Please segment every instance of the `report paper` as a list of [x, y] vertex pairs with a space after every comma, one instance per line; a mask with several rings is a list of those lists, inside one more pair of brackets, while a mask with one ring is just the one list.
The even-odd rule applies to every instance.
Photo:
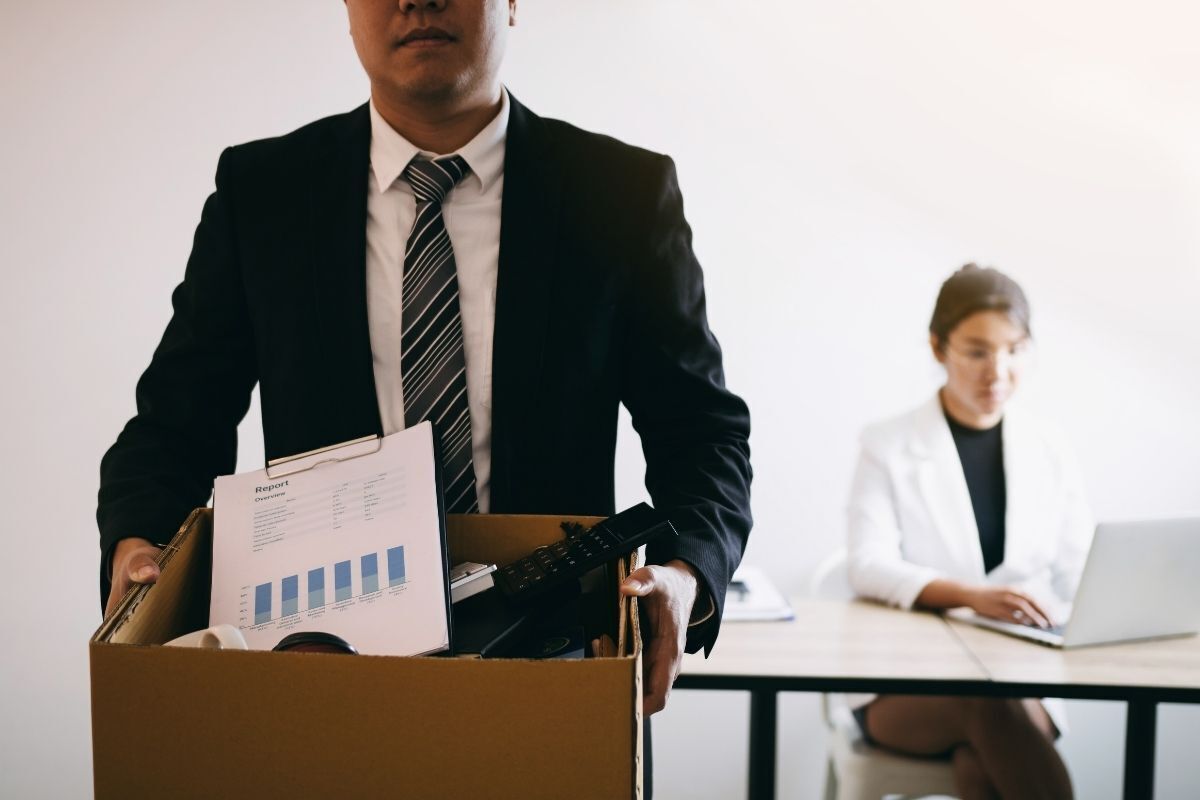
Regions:
[[722, 620], [727, 622], [740, 621], [773, 621], [792, 620], [795, 616], [791, 606], [762, 570], [756, 567], [741, 564], [736, 569], [727, 592]]
[[251, 649], [272, 649], [283, 637], [298, 631], [323, 631], [342, 637], [362, 654], [413, 655], [442, 651], [450, 646], [443, 531], [439, 516], [432, 425], [424, 423], [394, 434], [307, 457], [275, 468], [217, 478], [215, 487], [212, 584], [209, 624], [229, 623], [240, 628]]

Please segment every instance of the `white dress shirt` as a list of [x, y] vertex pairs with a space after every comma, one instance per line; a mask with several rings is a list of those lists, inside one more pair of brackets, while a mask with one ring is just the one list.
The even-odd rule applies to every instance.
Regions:
[[[490, 474], [493, 340], [506, 137], [510, 106], [507, 91], [502, 89], [501, 107], [495, 118], [468, 143], [455, 152], [471, 167], [471, 172], [448, 193], [442, 205], [445, 225], [454, 251], [462, 320], [474, 467], [480, 512], [487, 513], [490, 505]], [[385, 436], [405, 428], [401, 365], [403, 256], [416, 213], [415, 197], [408, 182], [400, 176], [417, 153], [430, 157], [445, 155], [422, 151], [397, 133], [370, 103], [371, 135], [366, 235], [366, 279], [369, 331], [378, 404]]]

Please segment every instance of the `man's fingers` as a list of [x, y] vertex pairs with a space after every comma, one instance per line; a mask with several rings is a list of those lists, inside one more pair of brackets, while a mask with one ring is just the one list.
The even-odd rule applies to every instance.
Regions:
[[[687, 595], [687, 583], [676, 576], [676, 568], [669, 566], [647, 566], [635, 570], [621, 585], [621, 593], [645, 598], [646, 619], [649, 623], [650, 637], [644, 648], [643, 711], [653, 715], [664, 708], [673, 683], [681, 668], [686, 638], [687, 617], [691, 604], [691, 597]], [[694, 581], [691, 590], [694, 595]]]
[[642, 567], [631, 573], [621, 584], [620, 591], [627, 596], [646, 596], [654, 590], [656, 582], [654, 571], [648, 567]]
[[106, 618], [112, 614], [121, 598], [128, 589], [130, 582], [124, 574], [119, 574], [114, 576], [105, 608], [104, 615]]
[[[645, 685], [643, 703], [644, 714], [653, 714], [664, 709], [675, 679], [682, 667], [683, 642], [677, 630], [656, 630], [645, 651]], [[662, 626], [667, 629], [673, 626]]]
[[[656, 674], [652, 677], [648, 675], [646, 682], [647, 687], [643, 697], [643, 714], [652, 715], [665, 708], [666, 700], [666, 692]], [[656, 663], [653, 667], [653, 673], [658, 673], [658, 666]]]
[[159, 577], [160, 571], [153, 555], [149, 553], [136, 553], [129, 558], [125, 571], [129, 581], [141, 584], [152, 583]]
[[664, 709], [678, 669], [679, 651], [672, 641], [656, 638], [646, 653], [645, 672], [645, 688], [643, 698], [643, 712], [648, 715], [656, 713]]
[[154, 547], [150, 547], [129, 554], [123, 565], [115, 565], [110, 592], [104, 611], [106, 618], [113, 612], [123, 596], [127, 593], [131, 585], [153, 583], [159, 578], [161, 571], [155, 560], [159, 550]]

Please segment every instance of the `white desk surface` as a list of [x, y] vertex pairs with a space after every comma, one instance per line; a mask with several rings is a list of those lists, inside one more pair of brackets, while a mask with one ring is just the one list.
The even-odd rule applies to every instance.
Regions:
[[940, 617], [927, 613], [903, 612], [870, 603], [793, 598], [796, 620], [785, 622], [727, 622], [722, 625], [719, 639], [709, 659], [698, 653], [685, 657], [683, 672], [688, 675], [707, 676], [730, 675], [945, 680], [987, 680], [986, 674]]
[[1188, 688], [1200, 688], [1200, 637], [1193, 636], [1064, 649], [1048, 647], [977, 627], [961, 621], [948, 620], [947, 623], [993, 680], [1010, 683], [1031, 683], [1082, 686], [1112, 686]]
[[710, 659], [695, 653], [684, 658], [683, 675], [701, 677], [735, 676], [797, 678], [842, 678], [894, 680], [975, 681], [1084, 687], [1120, 687], [1200, 690], [1200, 636], [1062, 650], [1025, 641], [929, 613], [898, 610], [863, 601], [828, 600], [798, 597], [790, 599], [797, 617], [791, 622], [725, 622]]

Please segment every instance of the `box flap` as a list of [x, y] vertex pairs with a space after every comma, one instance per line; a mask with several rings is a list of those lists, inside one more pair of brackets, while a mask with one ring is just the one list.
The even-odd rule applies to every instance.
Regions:
[[[622, 615], [620, 623], [623, 628], [628, 623], [630, 631], [626, 639], [627, 649], [619, 652], [621, 656], [633, 657], [634, 662], [633, 705], [634, 711], [632, 736], [634, 744], [634, 767], [632, 797], [641, 800], [643, 779], [644, 731], [642, 699], [643, 701], [643, 656], [638, 597], [631, 597], [628, 606], [628, 615]], [[628, 571], [633, 573], [639, 566], [639, 554], [636, 550], [628, 556]]]
[[211, 568], [212, 509], [200, 508], [193, 511], [170, 542], [160, 551], [157, 561], [161, 571], [159, 580], [153, 585], [136, 585], [124, 596], [114, 613], [103, 622], [91, 639], [91, 643], [161, 644], [180, 635], [207, 627]]
[[507, 515], [450, 514], [447, 518], [448, 545], [452, 562], [472, 561], [503, 566], [528, 555], [535, 548], [557, 542], [566, 536], [562, 526], [563, 522], [573, 522], [589, 527], [603, 520], [603, 517], [579, 516]]

